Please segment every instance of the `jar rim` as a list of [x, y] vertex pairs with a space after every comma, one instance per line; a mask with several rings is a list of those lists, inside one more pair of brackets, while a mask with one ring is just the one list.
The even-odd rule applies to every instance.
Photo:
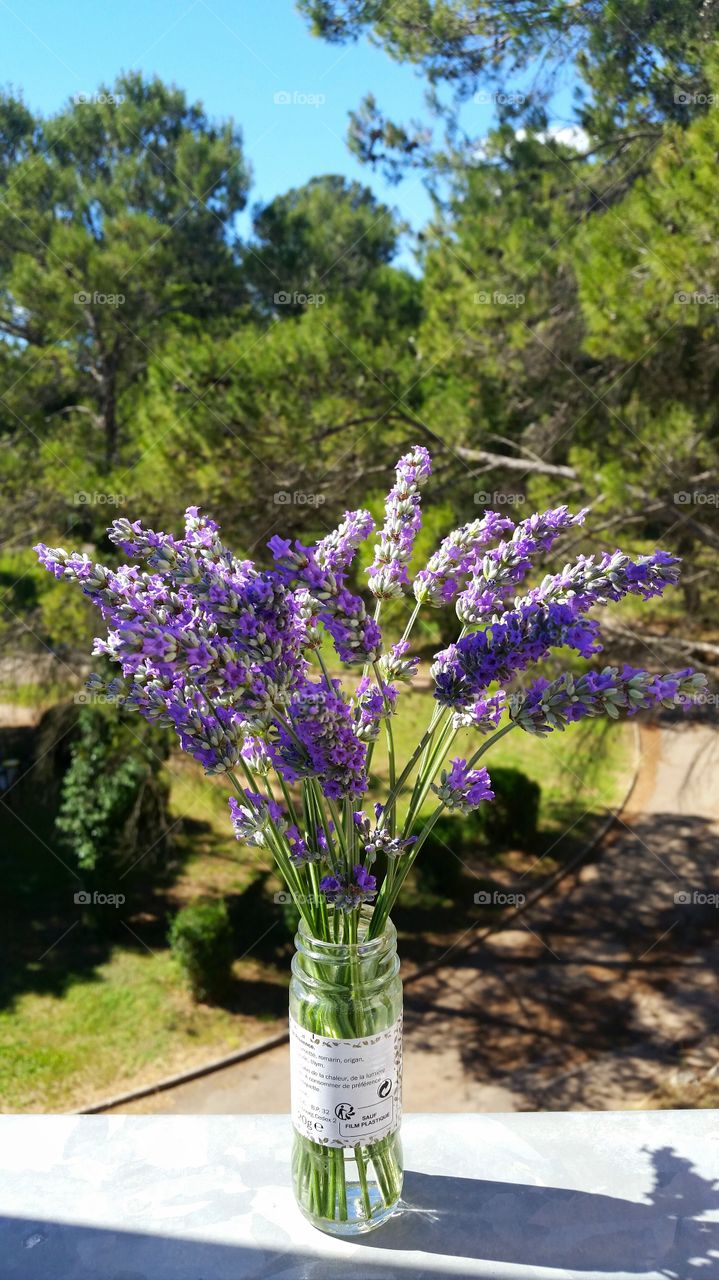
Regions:
[[382, 933], [371, 939], [362, 936], [362, 928], [366, 932], [373, 915], [372, 909], [368, 907], [361, 907], [359, 921], [358, 939], [357, 943], [337, 942], [318, 938], [310, 932], [307, 921], [301, 916], [295, 940], [295, 945], [297, 949], [305, 952], [309, 951], [328, 960], [335, 958], [340, 959], [350, 954], [365, 958], [375, 956], [396, 944], [396, 929], [390, 918], [386, 920]]

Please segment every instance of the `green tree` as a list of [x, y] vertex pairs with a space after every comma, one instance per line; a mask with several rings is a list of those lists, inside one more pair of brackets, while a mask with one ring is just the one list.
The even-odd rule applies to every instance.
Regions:
[[[430, 111], [450, 124], [443, 150], [453, 151], [457, 138], [457, 107], [492, 84], [500, 90], [497, 103], [501, 119], [525, 117], [537, 128], [541, 127], [541, 109], [551, 96], [557, 73], [573, 63], [579, 77], [577, 118], [597, 147], [618, 148], [658, 133], [657, 124], [666, 121], [685, 122], [707, 106], [709, 89], [704, 67], [706, 51], [718, 28], [713, 5], [697, 5], [691, 0], [634, 0], [621, 7], [607, 0], [568, 3], [564, 0], [499, 0], [493, 4], [470, 4], [465, 0], [404, 0], [388, 5], [377, 0], [298, 0], [298, 9], [307, 16], [314, 33], [333, 43], [345, 43], [369, 34], [393, 59], [415, 65], [427, 79]], [[419, 163], [431, 170], [442, 167], [443, 155], [427, 147], [431, 136], [421, 122], [402, 126], [385, 118], [373, 95], [369, 95], [353, 118], [349, 136], [355, 150], [366, 159], [382, 164], [396, 177], [405, 163]]]
[[414, 337], [421, 321], [421, 284], [408, 273], [381, 265], [373, 274], [371, 287], [328, 293], [325, 302], [282, 320], [274, 318], [248, 325], [225, 337], [188, 333], [157, 353], [136, 422], [141, 458], [134, 475], [146, 494], [150, 516], [199, 500], [221, 520], [223, 527], [248, 553], [261, 554], [264, 539], [280, 527], [307, 538], [312, 530], [324, 534], [348, 505], [366, 502], [368, 487], [384, 487], [397, 449], [417, 437], [416, 414], [422, 395]]
[[377, 200], [369, 188], [340, 176], [328, 175], [313, 179], [302, 187], [290, 190], [255, 212], [253, 223], [254, 235], [245, 248], [243, 269], [253, 286], [259, 311], [276, 310], [280, 315], [297, 314], [303, 305], [295, 300], [297, 295], [326, 295], [366, 287], [377, 269], [390, 261], [395, 252], [400, 229], [391, 210]]
[[162, 761], [168, 754], [168, 734], [150, 726], [141, 726], [138, 734], [125, 718], [103, 708], [87, 705], [80, 708], [72, 736], [69, 765], [62, 779], [59, 808], [55, 824], [64, 847], [91, 884], [101, 882], [102, 876], [127, 870], [142, 858], [136, 877], [145, 882], [163, 861], [168, 850], [167, 782], [162, 776]]
[[132, 74], [87, 100], [75, 101], [50, 120], [35, 119], [17, 99], [6, 95], [0, 102], [0, 163], [7, 185], [0, 212], [0, 356], [5, 389], [0, 410], [0, 434], [14, 449], [7, 477], [12, 485], [23, 471], [25, 490], [36, 509], [39, 496], [47, 503], [53, 478], [56, 509], [70, 504], [73, 490], [104, 476], [106, 490], [119, 464], [132, 460], [132, 421], [150, 357], [167, 333], [213, 322], [239, 306], [245, 293], [233, 251], [232, 218], [245, 204], [248, 176], [239, 135], [231, 122], [215, 125], [177, 89]]

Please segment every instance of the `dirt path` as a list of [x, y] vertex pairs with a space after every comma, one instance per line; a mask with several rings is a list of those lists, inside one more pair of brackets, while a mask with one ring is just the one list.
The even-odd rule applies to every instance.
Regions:
[[[404, 1096], [406, 1110], [441, 1111], [613, 1108], [636, 1106], [681, 1063], [705, 1072], [719, 1060], [719, 905], [675, 902], [676, 893], [719, 894], [719, 730], [687, 719], [661, 725], [642, 729], [642, 767], [632, 800], [590, 863], [507, 929], [466, 951], [457, 950], [440, 969], [409, 986], [405, 997], [406, 1043]], [[286, 1112], [289, 1108], [287, 1045], [161, 1094], [122, 1106], [124, 1112]]]

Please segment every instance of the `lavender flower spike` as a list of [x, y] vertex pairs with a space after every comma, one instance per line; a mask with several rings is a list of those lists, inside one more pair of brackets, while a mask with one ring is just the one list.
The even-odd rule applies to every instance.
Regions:
[[484, 516], [457, 529], [445, 537], [437, 550], [430, 558], [426, 567], [417, 574], [414, 584], [414, 593], [418, 603], [427, 603], [435, 607], [441, 607], [454, 599], [466, 578], [474, 572], [479, 550], [499, 537], [501, 533], [515, 528], [513, 520], [494, 511], [486, 511]]
[[343, 520], [336, 530], [318, 542], [314, 550], [317, 564], [323, 569], [331, 571], [336, 574], [343, 574], [349, 567], [361, 542], [365, 540], [375, 528], [375, 523], [370, 513], [365, 509], [346, 512]]
[[527, 690], [511, 694], [508, 702], [510, 719], [527, 733], [544, 736], [554, 730], [563, 731], [567, 725], [583, 718], [605, 715], [617, 720], [622, 712], [630, 717], [639, 710], [658, 705], [669, 707], [684, 705], [698, 697], [706, 685], [706, 677], [687, 669], [660, 676], [626, 666], [621, 671], [615, 667], [606, 667], [601, 672], [589, 671], [576, 678], [567, 671], [550, 683], [544, 678], [537, 679]]
[[524, 579], [531, 567], [532, 557], [549, 550], [564, 530], [582, 524], [586, 516], [586, 508], [575, 514], [569, 512], [565, 505], [533, 516], [517, 525], [510, 540], [501, 542], [481, 558], [477, 554], [477, 563], [469, 585], [458, 597], [456, 610], [461, 622], [473, 624], [504, 610], [518, 583]]
[[376, 879], [360, 863], [353, 867], [352, 876], [342, 875], [327, 875], [320, 880], [320, 890], [334, 906], [336, 910], [352, 911], [366, 902], [371, 902], [376, 894], [377, 884]]
[[466, 761], [458, 757], [453, 760], [449, 772], [442, 770], [440, 785], [432, 784], [432, 789], [448, 809], [467, 814], [479, 806], [483, 801], [494, 799], [494, 793], [491, 788], [491, 780], [485, 767], [475, 770], [469, 768]]
[[419, 490], [431, 473], [431, 462], [429, 452], [422, 446], [416, 446], [399, 460], [396, 469], [396, 482], [388, 496], [385, 509], [385, 522], [376, 547], [374, 561], [369, 571], [369, 585], [373, 594], [380, 599], [401, 597], [409, 583], [407, 566], [412, 554], [415, 537], [421, 525], [420, 497]]

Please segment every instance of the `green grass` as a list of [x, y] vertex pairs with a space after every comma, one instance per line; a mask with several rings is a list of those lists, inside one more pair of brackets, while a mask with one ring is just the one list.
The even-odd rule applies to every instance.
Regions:
[[44, 709], [64, 700], [70, 700], [83, 687], [81, 682], [71, 683], [45, 682], [47, 683], [26, 683], [18, 684], [0, 683], [0, 702], [33, 709]]
[[108, 962], [97, 969], [92, 979], [75, 982], [61, 998], [27, 992], [18, 998], [12, 1010], [0, 1013], [0, 1094], [4, 1111], [46, 1111], [70, 1109], [125, 1089], [134, 1082], [166, 1075], [257, 1038], [251, 1022], [225, 1009], [193, 1004], [181, 986], [174, 962], [167, 952], [153, 955], [117, 948]]

